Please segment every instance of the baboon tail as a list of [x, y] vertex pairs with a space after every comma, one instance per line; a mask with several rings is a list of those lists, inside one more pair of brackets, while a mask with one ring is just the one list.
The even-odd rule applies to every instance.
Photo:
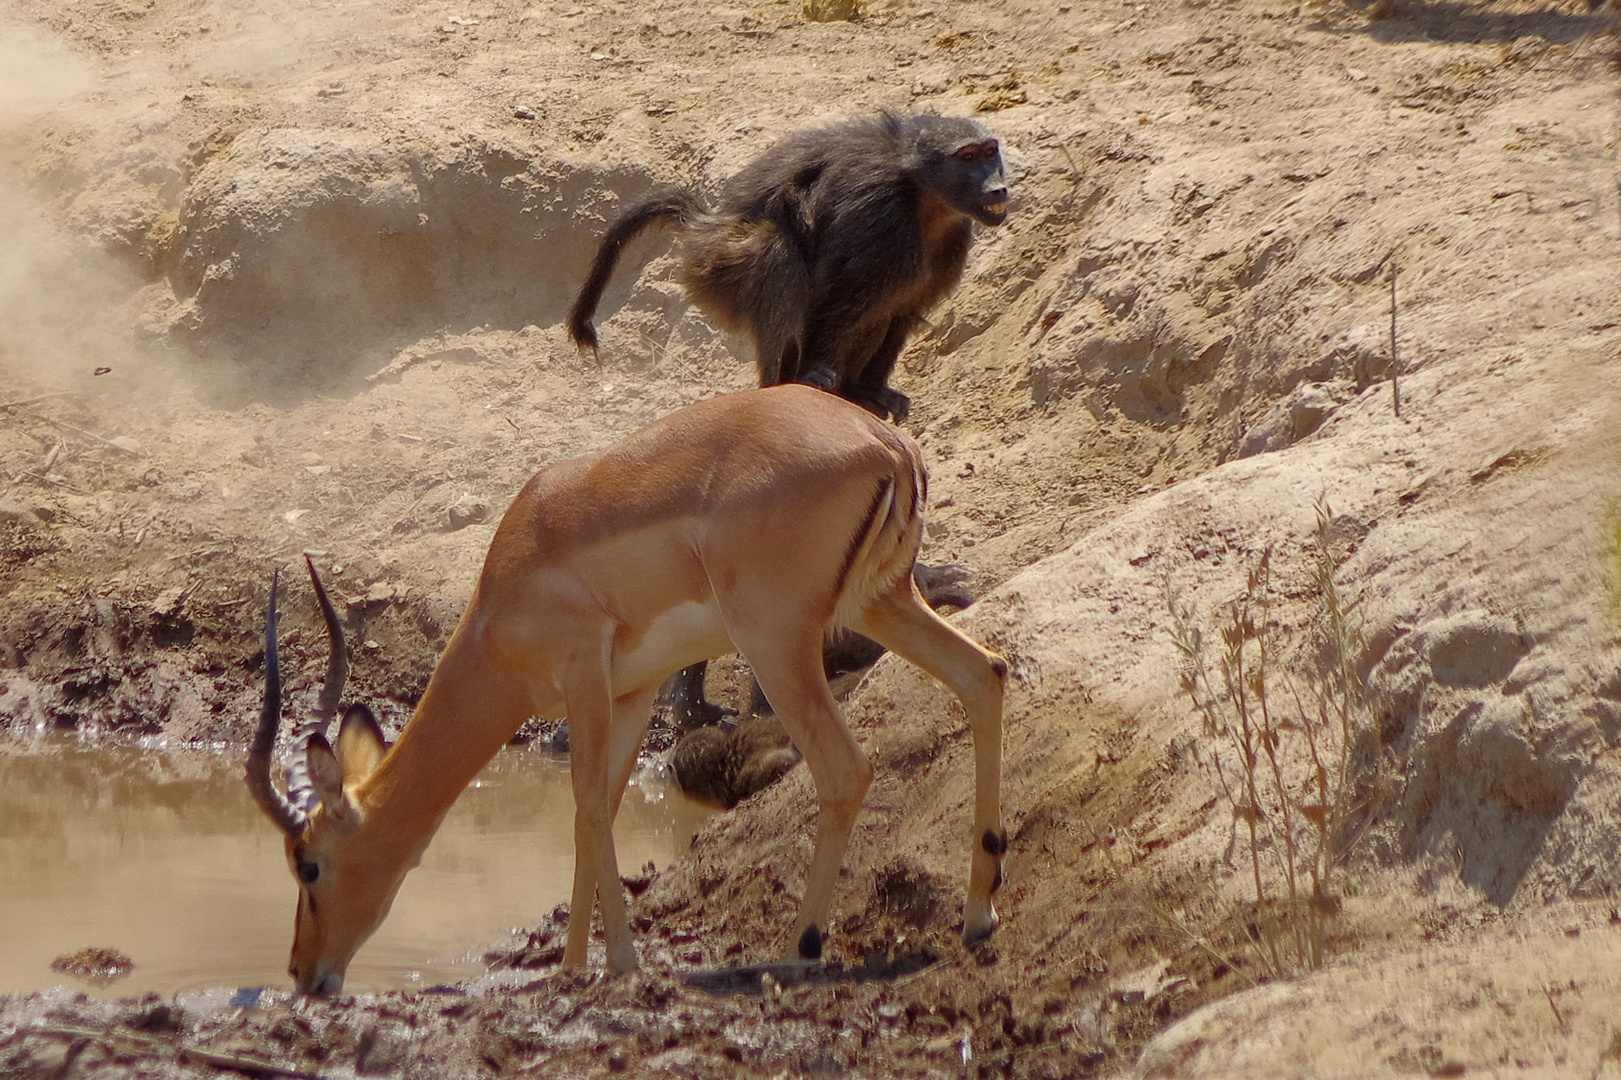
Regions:
[[602, 295], [612, 275], [624, 244], [655, 222], [669, 220], [685, 223], [703, 212], [692, 192], [678, 190], [634, 207], [613, 224], [601, 240], [589, 274], [574, 303], [568, 319], [568, 333], [578, 347], [596, 349], [598, 341], [592, 320]]

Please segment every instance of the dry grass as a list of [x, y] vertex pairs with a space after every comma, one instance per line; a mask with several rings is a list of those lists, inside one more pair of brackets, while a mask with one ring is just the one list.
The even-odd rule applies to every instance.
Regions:
[[1326, 922], [1340, 909], [1339, 872], [1359, 837], [1379, 768], [1379, 756], [1358, 755], [1359, 737], [1372, 730], [1367, 692], [1353, 662], [1364, 646], [1353, 611], [1336, 584], [1332, 510], [1320, 500], [1311, 554], [1313, 591], [1319, 605], [1312, 646], [1297, 655], [1313, 658], [1286, 668], [1280, 661], [1278, 631], [1267, 615], [1273, 601], [1271, 551], [1264, 552], [1249, 572], [1243, 595], [1230, 606], [1221, 633], [1221, 653], [1212, 662], [1190, 608], [1168, 593], [1173, 632], [1184, 662], [1181, 687], [1204, 720], [1205, 759], [1235, 820], [1235, 848], [1240, 827], [1246, 837], [1255, 903], [1252, 934], [1262, 968], [1277, 976], [1321, 966], [1329, 934]]

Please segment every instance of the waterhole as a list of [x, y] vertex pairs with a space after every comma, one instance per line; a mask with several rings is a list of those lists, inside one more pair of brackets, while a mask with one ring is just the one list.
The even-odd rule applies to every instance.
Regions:
[[[104, 997], [248, 986], [291, 987], [287, 971], [296, 895], [279, 834], [246, 794], [238, 756], [61, 746], [42, 751], [0, 747], [0, 992], [26, 992], [66, 983]], [[357, 955], [348, 972], [346, 992], [418, 988], [483, 972], [483, 949], [567, 899], [572, 875], [572, 799], [566, 764], [536, 751], [510, 748], [499, 754], [455, 804], [418, 868], [409, 874], [386, 922]], [[621, 872], [630, 873], [650, 860], [663, 868], [684, 850], [707, 812], [662, 782], [633, 780], [615, 829]], [[131, 974], [112, 983], [90, 983], [52, 971], [52, 960], [93, 947], [114, 949], [134, 960]]]

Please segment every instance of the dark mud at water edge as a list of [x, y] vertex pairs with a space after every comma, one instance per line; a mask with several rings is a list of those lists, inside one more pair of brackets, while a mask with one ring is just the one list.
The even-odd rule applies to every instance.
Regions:
[[[0, 896], [0, 993], [26, 993], [64, 982], [102, 996], [156, 993], [185, 996], [213, 987], [282, 986], [290, 941], [293, 892], [280, 839], [248, 796], [237, 757], [49, 740], [0, 752], [0, 861], [8, 870]], [[572, 807], [566, 763], [537, 750], [513, 747], [498, 756], [460, 798], [418, 868], [409, 876], [387, 921], [362, 952], [350, 977], [354, 989], [367, 993], [469, 979], [484, 972], [487, 947], [566, 899], [574, 861], [568, 828]], [[627, 867], [666, 866], [686, 850], [706, 811], [651, 774], [641, 775], [629, 791], [616, 829]]]
[[832, 969], [796, 986], [792, 966], [779, 969], [789, 986], [766, 970], [727, 989], [703, 990], [648, 954], [679, 952], [691, 934], [655, 932], [642, 942], [646, 970], [620, 977], [525, 966], [547, 962], [567, 918], [560, 911], [507, 956], [494, 956], [491, 974], [462, 986], [332, 1000], [294, 999], [280, 991], [199, 993], [170, 1000], [155, 996], [104, 1001], [61, 990], [0, 1000], [0, 1059], [8, 1076], [113, 1075], [206, 1075], [226, 1070], [258, 1075], [323, 1076], [348, 1075], [458, 1076], [479, 1075], [599, 1076], [615, 1073], [643, 1076], [1084, 1076], [1094, 1074], [1112, 1055], [1039, 1017], [1015, 1017], [1007, 997], [976, 987], [973, 975], [925, 947], [857, 969]]
[[510, 748], [463, 794], [385, 923], [350, 968], [349, 994], [332, 1001], [294, 998], [285, 971], [293, 894], [279, 840], [247, 796], [236, 758], [53, 740], [10, 744], [0, 756], [0, 853], [8, 870], [0, 904], [0, 1073], [8, 1077], [216, 1074], [222, 1070], [258, 1075], [597, 1075], [604, 1071], [695, 1076], [880, 1075], [1001, 1074], [1011, 1067], [1014, 1046], [1038, 1052], [1056, 1077], [1099, 1066], [1107, 1055], [1040, 1017], [1014, 1017], [1008, 997], [975, 985], [975, 971], [996, 961], [994, 947], [966, 955], [942, 912], [946, 891], [926, 873], [892, 869], [875, 881], [868, 909], [840, 925], [844, 958], [818, 964], [754, 962], [777, 956], [794, 900], [781, 891], [743, 939], [682, 919], [681, 889], [657, 889], [659, 872], [686, 849], [706, 812], [646, 774], [627, 796], [617, 829], [624, 866], [649, 865], [626, 877], [644, 972], [622, 977], [559, 971], [572, 860], [565, 823], [572, 811], [565, 764], [533, 749]]

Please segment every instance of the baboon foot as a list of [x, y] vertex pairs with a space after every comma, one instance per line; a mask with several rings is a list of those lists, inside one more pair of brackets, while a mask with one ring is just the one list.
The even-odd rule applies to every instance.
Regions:
[[798, 381], [828, 392], [837, 393], [839, 386], [839, 375], [832, 367], [822, 365], [803, 373]]
[[843, 673], [861, 670], [874, 664], [885, 653], [883, 647], [861, 635], [848, 630], [838, 634], [825, 644], [823, 652], [824, 672], [829, 679]]
[[738, 716], [737, 710], [709, 703], [705, 695], [705, 679], [708, 662], [700, 662], [678, 672], [667, 681], [660, 695], [670, 702], [678, 730], [685, 731], [721, 723], [729, 717]]
[[848, 398], [882, 418], [890, 419], [897, 423], [903, 422], [910, 413], [910, 397], [889, 387], [874, 388], [861, 386], [849, 388]]
[[678, 730], [687, 731], [702, 727], [722, 725], [730, 718], [738, 716], [738, 710], [714, 704], [701, 697], [695, 700], [678, 699], [671, 704]]
[[899, 423], [911, 414], [911, 398], [896, 389], [891, 389], [886, 386], [875, 388], [871, 386], [852, 386], [845, 391], [846, 397], [877, 417]]
[[974, 575], [972, 570], [965, 566], [953, 563], [930, 565], [919, 562], [914, 565], [913, 576], [920, 592], [931, 608], [938, 609], [947, 605], [966, 610], [976, 599], [966, 584]]

